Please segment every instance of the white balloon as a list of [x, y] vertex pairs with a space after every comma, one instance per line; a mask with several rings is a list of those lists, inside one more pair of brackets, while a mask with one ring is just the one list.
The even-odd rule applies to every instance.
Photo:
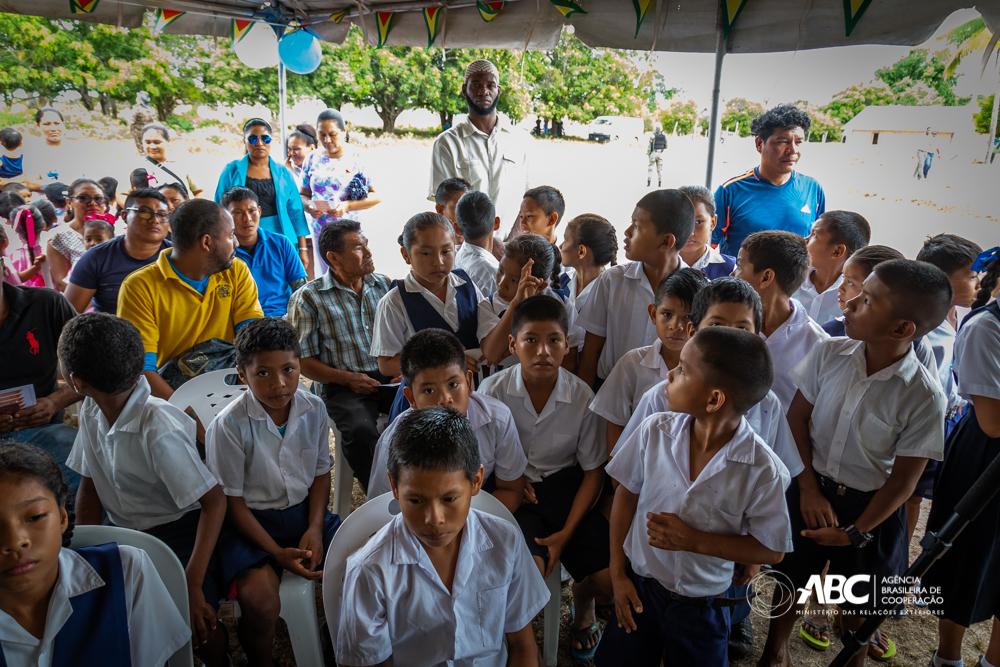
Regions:
[[254, 69], [260, 69], [272, 66], [276, 66], [279, 62], [278, 41], [274, 30], [266, 24], [260, 23], [254, 23], [243, 38], [233, 46], [233, 51], [241, 62], [248, 67]]

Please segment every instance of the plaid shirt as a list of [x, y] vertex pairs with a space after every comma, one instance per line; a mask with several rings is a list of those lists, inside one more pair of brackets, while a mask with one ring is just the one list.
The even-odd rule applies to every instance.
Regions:
[[365, 276], [360, 298], [352, 289], [341, 285], [328, 270], [323, 277], [309, 282], [292, 296], [289, 306], [289, 320], [299, 333], [302, 357], [317, 357], [322, 363], [339, 370], [355, 372], [378, 371], [377, 357], [370, 356], [376, 307], [379, 301], [390, 289], [392, 281], [384, 275], [372, 273]]

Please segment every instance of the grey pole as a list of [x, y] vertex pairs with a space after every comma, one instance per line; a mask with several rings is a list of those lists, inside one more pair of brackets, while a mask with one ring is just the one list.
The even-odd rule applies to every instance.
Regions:
[[287, 143], [287, 132], [286, 117], [287, 95], [286, 68], [279, 60], [278, 69], [279, 91], [279, 120], [282, 151], [282, 161], [287, 159], [286, 149]]
[[723, 59], [726, 52], [726, 40], [724, 35], [721, 15], [717, 25], [717, 37], [715, 67], [708, 139], [709, 139], [706, 177], [706, 187], [711, 190], [716, 146], [719, 129], [719, 110]]

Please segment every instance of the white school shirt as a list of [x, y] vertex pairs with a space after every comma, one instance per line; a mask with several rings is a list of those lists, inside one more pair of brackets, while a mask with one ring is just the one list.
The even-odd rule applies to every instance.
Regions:
[[[744, 417], [756, 434], [762, 438], [787, 468], [793, 478], [803, 471], [804, 466], [785, 416], [783, 406], [773, 391], [769, 391], [763, 400], [751, 408]], [[655, 385], [643, 394], [625, 427], [612, 453], [614, 457], [622, 445], [639, 427], [646, 418], [654, 414], [669, 412], [666, 402], [665, 389], [668, 381], [664, 380]]]
[[482, 295], [493, 294], [497, 289], [496, 277], [499, 269], [499, 262], [493, 254], [482, 247], [469, 243], [463, 243], [460, 249], [456, 251], [454, 262], [454, 268], [464, 270], [470, 277]]
[[486, 378], [480, 386], [479, 393], [494, 397], [507, 405], [512, 415], [528, 462], [524, 474], [528, 482], [537, 482], [554, 473], [577, 464], [585, 471], [601, 467], [607, 459], [606, 442], [606, 431], [600, 427], [598, 416], [588, 408], [594, 394], [587, 384], [561, 367], [555, 386], [540, 414], [535, 411], [522, 377], [520, 363]]
[[294, 393], [284, 436], [280, 434], [276, 426], [251, 391], [247, 391], [221, 411], [208, 428], [206, 435], [206, 460], [210, 470], [217, 476], [227, 496], [242, 497], [251, 510], [282, 510], [298, 505], [306, 499], [315, 477], [330, 473], [329, 427], [325, 405], [320, 398], [300, 388]]
[[928, 344], [933, 352], [937, 374], [948, 401], [948, 410], [950, 414], [965, 404], [965, 400], [959, 396], [957, 383], [953, 371], [954, 351], [957, 333], [954, 327], [945, 319], [940, 325], [924, 336], [922, 340]]
[[[126, 546], [119, 546], [124, 578], [124, 593], [130, 645], [131, 662], [134, 667], [150, 667], [164, 665], [171, 656], [191, 639], [191, 630], [178, 610], [148, 555], [142, 549]], [[84, 558], [71, 549], [61, 548], [58, 557], [59, 574], [49, 602], [43, 638], [36, 638], [5, 612], [0, 611], [0, 642], [8, 667], [52, 667], [54, 640], [73, 613], [70, 599], [105, 585], [104, 581]]]
[[[400, 353], [404, 344], [415, 332], [397, 288], [391, 289], [380, 300], [376, 308], [371, 354], [375, 357], [381, 356], [392, 357]], [[435, 311], [440, 314], [452, 329], [452, 334], [459, 329], [459, 320], [456, 287], [464, 285], [466, 281], [454, 273], [450, 273], [444, 303], [437, 297], [417, 282], [411, 271], [404, 279], [402, 287], [411, 293], [421, 294]], [[478, 314], [477, 339], [481, 340], [492, 328], [490, 321], [480, 310]], [[482, 294], [473, 282], [477, 304], [483, 299]]]
[[114, 425], [110, 426], [97, 403], [89, 397], [84, 400], [80, 413], [78, 433], [66, 464], [71, 470], [92, 479], [102, 505], [115, 525], [135, 530], [145, 530], [171, 522], [200, 507], [198, 500], [219, 483], [202, 461], [195, 446], [196, 423], [179, 408], [159, 398], [151, 396], [148, 381], [142, 375]]
[[771, 353], [774, 378], [771, 388], [782, 403], [784, 410], [787, 411], [795, 395], [797, 387], [789, 372], [797, 366], [808, 353], [819, 344], [830, 337], [806, 312], [804, 307], [794, 299], [790, 299], [792, 312], [788, 319], [777, 328], [770, 336], [765, 336], [762, 331], [759, 336], [764, 339]]
[[732, 561], [687, 551], [669, 551], [649, 546], [646, 513], [674, 513], [693, 529], [726, 536], [751, 535], [767, 548], [780, 552], [792, 552], [791, 526], [784, 493], [790, 482], [789, 471], [744, 419], [733, 438], [710, 461], [694, 481], [690, 480], [690, 433], [693, 419], [691, 415], [667, 412], [649, 416], [622, 446], [606, 468], [607, 473], [639, 498], [636, 511], [624, 543], [624, 550], [635, 572], [641, 576], [653, 578], [666, 588], [683, 596], [700, 597], [719, 595], [730, 587], [734, 570]]
[[[631, 261], [624, 264], [608, 268], [592, 283], [594, 287], [580, 313], [579, 324], [586, 331], [606, 339], [598, 362], [597, 376], [602, 379], [608, 377], [618, 360], [629, 350], [650, 345], [658, 339], [655, 326], [648, 313], [648, 306], [653, 303], [654, 291], [645, 275], [642, 262]], [[687, 267], [685, 263], [678, 255], [678, 269]]]
[[653, 345], [629, 351], [616, 364], [590, 405], [591, 410], [611, 423], [621, 426], [627, 424], [638, 403], [650, 388], [667, 379], [668, 369], [661, 355], [662, 343], [658, 339]]
[[816, 472], [850, 488], [866, 492], [879, 490], [889, 477], [896, 455], [939, 460], [943, 458], [946, 398], [934, 373], [920, 364], [911, 346], [901, 360], [871, 376], [867, 375], [866, 343], [848, 338], [833, 338], [817, 346], [790, 374], [807, 401], [814, 406], [811, 417], [812, 466]]
[[[484, 480], [495, 472], [498, 480], [515, 481], [523, 475], [527, 462], [510, 410], [501, 402], [489, 396], [475, 392], [470, 395], [466, 416], [477, 438], [481, 462], [484, 468]], [[373, 464], [367, 496], [371, 498], [392, 491], [387, 476], [388, 453], [396, 426], [399, 422], [398, 417], [385, 430], [379, 438], [375, 448]], [[411, 410], [407, 408], [400, 416]]]
[[525, 628], [549, 600], [549, 593], [516, 525], [471, 508], [464, 527], [451, 592], [444, 586], [424, 547], [406, 525], [401, 514], [395, 517], [347, 560], [336, 640], [337, 663], [347, 666], [375, 665], [390, 659], [393, 667], [503, 667], [508, 663], [505, 635]]
[[811, 279], [816, 269], [811, 267], [807, 278], [801, 287], [794, 293], [793, 298], [802, 304], [810, 318], [821, 324], [840, 317], [844, 314], [839, 307], [837, 290], [844, 280], [842, 273], [833, 284], [822, 293], [818, 293]]
[[971, 402], [973, 395], [1000, 400], [1000, 321], [991, 314], [983, 312], [968, 320], [959, 332], [956, 340], [954, 366], [958, 379], [958, 388], [961, 397]]
[[711, 264], [724, 264], [726, 260], [722, 257], [722, 252], [708, 244], [707, 247], [707, 251], [692, 264], [690, 268], [696, 269], [702, 271]]
[[[559, 300], [564, 306], [568, 315], [569, 329], [567, 333], [567, 341], [570, 348], [581, 348], [584, 342], [585, 332], [577, 323], [578, 313], [568, 298], [554, 292], [551, 287], [547, 286], [541, 294], [551, 296]], [[492, 331], [504, 313], [509, 307], [509, 303], [495, 293], [490, 296], [481, 300], [479, 304], [480, 322], [485, 318], [489, 319], [488, 331]]]

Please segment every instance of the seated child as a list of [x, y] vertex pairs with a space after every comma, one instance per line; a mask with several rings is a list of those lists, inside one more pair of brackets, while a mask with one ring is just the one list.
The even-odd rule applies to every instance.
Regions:
[[114, 227], [104, 219], [94, 217], [87, 219], [84, 226], [84, 232], [83, 236], [85, 249], [89, 250], [93, 247], [109, 240], [114, 237]]
[[519, 212], [519, 226], [522, 234], [534, 234], [544, 238], [554, 245], [556, 241], [556, 229], [565, 211], [565, 201], [560, 191], [552, 186], [541, 186], [530, 189], [524, 193]]
[[472, 497], [479, 493], [483, 478], [476, 437], [468, 420], [444, 406], [409, 411], [398, 420], [388, 455], [387, 467], [393, 494], [402, 510], [361, 548], [348, 557], [334, 639], [337, 663], [346, 666], [390, 664], [400, 667], [449, 664], [488, 667], [536, 664], [537, 647], [530, 622], [549, 601], [549, 592], [533, 564], [517, 527], [505, 520], [470, 508]]
[[12, 269], [17, 273], [23, 285], [33, 287], [44, 287], [48, 286], [42, 271], [46, 258], [39, 240], [44, 227], [44, 220], [40, 211], [29, 203], [11, 212], [11, 224], [21, 244], [13, 253]]
[[455, 209], [458, 201], [465, 193], [474, 189], [464, 178], [448, 178], [438, 185], [435, 195], [435, 212], [443, 216], [452, 224], [455, 235], [455, 241], [456, 249], [465, 243], [461, 234], [461, 230], [457, 227]]
[[10, 224], [11, 214], [12, 211], [26, 204], [26, 198], [17, 192], [4, 189], [0, 193], [0, 218], [6, 223]]
[[466, 241], [456, 253], [454, 263], [455, 268], [465, 271], [471, 278], [482, 294], [488, 296], [496, 292], [496, 275], [500, 265], [493, 253], [493, 233], [499, 229], [500, 220], [495, 214], [494, 204], [487, 194], [477, 191], [469, 191], [461, 197], [454, 209], [457, 233], [456, 238], [461, 237]]
[[565, 305], [553, 296], [535, 294], [514, 306], [509, 346], [521, 363], [485, 378], [479, 391], [505, 403], [513, 416], [522, 447], [527, 455], [523, 503], [515, 514], [539, 570], [547, 577], [560, 560], [574, 580], [574, 657], [589, 660], [601, 636], [595, 613], [595, 597], [610, 602], [608, 571], [608, 522], [595, 506], [604, 484], [603, 464], [608, 458], [596, 415], [587, 408], [594, 396], [590, 388], [560, 365], [568, 349], [567, 338], [568, 320]]
[[701, 271], [686, 267], [663, 279], [657, 289], [653, 302], [649, 306], [649, 316], [655, 323], [658, 339], [653, 345], [629, 351], [620, 359], [590, 405], [591, 410], [607, 420], [607, 447], [610, 452], [617, 443], [636, 406], [647, 390], [657, 383], [666, 380], [668, 372], [676, 366], [681, 350], [690, 337], [689, 328], [691, 306], [696, 294], [710, 282]]
[[235, 530], [224, 533], [219, 545], [224, 584], [235, 581], [237, 599], [242, 610], [238, 635], [252, 667], [271, 667], [275, 624], [280, 607], [279, 584], [283, 569], [313, 581], [322, 577], [323, 557], [341, 520], [327, 510], [331, 488], [328, 417], [322, 400], [300, 386], [300, 351], [296, 329], [280, 318], [254, 319], [240, 329], [235, 339], [236, 364], [240, 381], [250, 388], [218, 414], [206, 432], [206, 463], [222, 484], [228, 503], [228, 519]]
[[625, 251], [628, 263], [610, 268], [598, 277], [587, 303], [580, 312], [580, 325], [587, 333], [581, 356], [578, 375], [592, 388], [597, 381], [603, 382], [619, 359], [629, 350], [653, 344], [657, 338], [655, 327], [648, 315], [648, 307], [661, 280], [685, 265], [678, 252], [684, 247], [694, 228], [694, 207], [688, 197], [678, 190], [659, 190], [646, 194], [637, 204], [626, 232]]
[[131, 322], [101, 313], [85, 313], [69, 321], [60, 334], [58, 354], [65, 379], [77, 392], [86, 396], [80, 411], [79, 432], [66, 465], [82, 476], [76, 499], [76, 520], [79, 525], [99, 525], [105, 510], [114, 525], [146, 532], [164, 541], [175, 552], [185, 568], [195, 651], [206, 665], [228, 666], [228, 643], [225, 629], [216, 622], [218, 603], [224, 594], [215, 547], [226, 513], [226, 498], [214, 475], [204, 465], [195, 446], [195, 423], [179, 408], [151, 395], [147, 380], [142, 374], [144, 352], [141, 334]]
[[865, 280], [879, 263], [897, 259], [904, 259], [903, 255], [897, 250], [888, 246], [880, 245], [870, 245], [856, 251], [846, 260], [842, 272], [843, 278], [837, 286], [837, 307], [840, 312], [834, 317], [822, 324], [822, 328], [831, 336], [846, 336], [843, 321], [843, 313], [847, 308], [847, 302], [861, 294], [861, 287]]
[[568, 298], [573, 303], [577, 313], [581, 311], [587, 300], [597, 277], [610, 265], [616, 265], [617, 249], [616, 229], [604, 218], [595, 214], [583, 214], [570, 221], [563, 234], [563, 243], [559, 246], [561, 253], [561, 262], [566, 271], [560, 278], [561, 286], [568, 288]]
[[149, 556], [141, 549], [113, 544], [69, 549], [74, 524], [68, 513], [69, 490], [58, 465], [47, 452], [32, 445], [0, 442], [0, 523], [18, 528], [0, 532], [0, 548], [4, 555], [0, 602], [0, 663], [14, 667], [90, 665], [162, 665], [191, 639], [191, 630], [176, 607]]
[[742, 416], [766, 396], [773, 375], [767, 346], [756, 334], [727, 327], [708, 327], [697, 332], [682, 351], [678, 366], [670, 374], [665, 394], [670, 411], [650, 416], [622, 445], [606, 470], [619, 483], [613, 503], [611, 537], [615, 616], [610, 619], [595, 661], [598, 666], [613, 665], [659, 666], [665, 650], [670, 665], [727, 665], [730, 609], [745, 601], [723, 596], [732, 583], [745, 585], [752, 569], [733, 565], [777, 564], [793, 545], [784, 494], [790, 478], [787, 469]]
[[797, 234], [784, 231], [767, 231], [750, 234], [744, 241], [739, 251], [734, 276], [747, 281], [761, 297], [763, 308], [763, 324], [759, 333], [765, 340], [771, 352], [774, 374], [774, 382], [771, 388], [778, 397], [786, 412], [795, 394], [796, 387], [789, 373], [810, 351], [829, 336], [807, 313], [804, 307], [791, 297], [803, 283], [808, 273], [809, 259], [805, 239]]
[[[913, 340], [935, 328], [946, 317], [953, 295], [948, 277], [933, 265], [907, 260], [894, 260], [880, 263], [863, 284], [861, 297], [848, 301], [845, 322], [848, 338], [832, 338], [821, 343], [790, 373], [799, 388], [786, 415], [806, 467], [789, 488], [787, 499], [793, 527], [794, 550], [778, 569], [788, 577], [793, 590], [800, 588], [829, 561], [829, 573], [849, 577], [862, 574], [871, 580], [853, 585], [853, 594], [867, 600], [865, 604], [841, 603], [843, 630], [856, 632], [868, 614], [883, 613], [897, 604], [872, 582], [902, 574], [908, 563], [905, 501], [910, 497], [928, 459], [942, 459], [946, 399], [934, 374], [919, 363], [912, 348]], [[775, 597], [767, 641], [760, 664], [778, 664], [787, 657], [787, 643], [796, 618], [796, 609]], [[848, 664], [862, 666], [866, 652], [860, 652]], [[889, 640], [886, 653], [892, 655], [896, 649]]]
[[[463, 347], [454, 335], [439, 329], [425, 329], [411, 337], [404, 346], [400, 358], [401, 371], [406, 383], [404, 393], [410, 407], [402, 415], [412, 410], [438, 406], [448, 407], [466, 416], [471, 424], [479, 444], [479, 453], [484, 472], [484, 488], [495, 496], [513, 513], [520, 506], [523, 493], [523, 475], [527, 461], [519, 440], [510, 410], [501, 402], [489, 396], [473, 392], [472, 373], [466, 369]], [[398, 424], [398, 419], [389, 424], [376, 444], [368, 494], [372, 498], [390, 491], [390, 483], [386, 473], [390, 444]]]
[[9, 180], [23, 178], [23, 162], [22, 137], [21, 133], [9, 127], [4, 127], [0, 132], [0, 144], [4, 150], [0, 157], [0, 179]]
[[716, 213], [714, 197], [708, 188], [701, 186], [680, 186], [679, 190], [690, 198], [695, 209], [695, 224], [693, 233], [687, 243], [680, 251], [681, 259], [690, 267], [702, 271], [710, 280], [731, 275], [737, 258], [722, 253], [711, 245], [712, 233], [716, 227], [718, 218]]
[[807, 278], [793, 296], [815, 322], [822, 324], [840, 315], [841, 309], [838, 302], [838, 287], [844, 279], [843, 272], [845, 263], [856, 251], [867, 246], [871, 237], [870, 225], [862, 215], [848, 211], [837, 210], [824, 212], [814, 223], [806, 242], [810, 263], [810, 267]]

